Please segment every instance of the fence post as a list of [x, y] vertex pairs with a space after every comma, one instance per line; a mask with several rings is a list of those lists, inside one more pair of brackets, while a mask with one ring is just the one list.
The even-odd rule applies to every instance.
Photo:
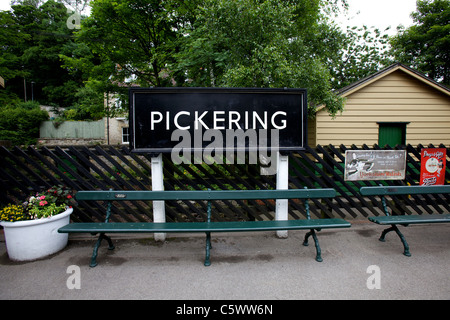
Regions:
[[[276, 179], [277, 185], [277, 190], [288, 190], [289, 170], [289, 156], [285, 156], [280, 154], [280, 152], [277, 152], [277, 175]], [[278, 199], [276, 202], [276, 220], [279, 221], [288, 220], [288, 200], [282, 199]], [[277, 231], [277, 236], [280, 238], [288, 238], [288, 231]]]
[[[163, 170], [163, 164], [162, 153], [157, 156], [151, 158], [152, 182], [152, 191], [164, 191]], [[165, 213], [165, 201], [153, 201], [153, 222], [166, 222]], [[166, 233], [155, 233], [154, 237], [156, 241], [165, 241], [166, 237]]]

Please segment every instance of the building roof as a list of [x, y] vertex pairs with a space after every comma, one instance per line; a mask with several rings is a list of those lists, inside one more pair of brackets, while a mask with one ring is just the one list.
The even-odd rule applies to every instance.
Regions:
[[386, 76], [398, 70], [402, 71], [440, 91], [445, 94], [450, 96], [450, 88], [437, 82], [423, 74], [415, 70], [404, 65], [399, 63], [396, 63], [380, 71], [358, 81], [337, 91], [338, 95], [345, 97], [349, 95]]
[[[395, 63], [390, 66], [362, 79], [351, 84], [336, 91], [337, 94], [342, 97], [346, 97], [355, 92], [386, 76], [394, 72], [399, 70], [404, 72], [424, 83], [449, 96], [450, 96], [450, 88], [444, 85], [437, 82], [423, 74], [415, 70], [400, 63]], [[315, 112], [319, 112], [327, 106], [321, 105], [316, 108]]]

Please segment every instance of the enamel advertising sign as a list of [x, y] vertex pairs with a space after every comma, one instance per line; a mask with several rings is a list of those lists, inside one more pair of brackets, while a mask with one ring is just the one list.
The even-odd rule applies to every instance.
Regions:
[[446, 148], [428, 148], [421, 150], [421, 164], [420, 185], [426, 186], [431, 185], [444, 185], [445, 181], [446, 161]]
[[347, 150], [345, 154], [345, 167], [344, 180], [349, 181], [378, 180], [401, 180], [405, 179], [406, 169], [406, 151], [398, 150]]

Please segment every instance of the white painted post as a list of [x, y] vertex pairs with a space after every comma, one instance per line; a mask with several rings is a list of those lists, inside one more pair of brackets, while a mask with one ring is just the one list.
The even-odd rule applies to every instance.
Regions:
[[[160, 154], [156, 157], [151, 158], [152, 182], [152, 191], [164, 191], [163, 172], [163, 165], [162, 154]], [[165, 201], [153, 201], [153, 222], [166, 222], [165, 211]], [[154, 237], [156, 241], [165, 241], [166, 237], [166, 233], [155, 233]]]
[[[276, 177], [277, 185], [277, 190], [288, 190], [288, 184], [289, 174], [288, 169], [289, 165], [288, 156], [284, 156], [277, 152], [277, 179]], [[276, 220], [281, 221], [288, 220], [288, 200], [276, 200]], [[277, 236], [280, 238], [288, 238], [288, 231], [277, 231]]]

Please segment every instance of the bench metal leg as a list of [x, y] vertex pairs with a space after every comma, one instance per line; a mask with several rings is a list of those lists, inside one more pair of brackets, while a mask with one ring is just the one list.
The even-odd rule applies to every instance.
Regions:
[[97, 241], [94, 247], [93, 253], [91, 258], [90, 267], [93, 267], [97, 266], [97, 262], [96, 259], [98, 254], [98, 250], [100, 246], [103, 239], [107, 240], [108, 244], [109, 245], [108, 250], [112, 250], [116, 248], [115, 247], [112, 242], [111, 238], [107, 236], [103, 233], [102, 232], [99, 236]]
[[210, 258], [210, 249], [212, 248], [211, 243], [211, 236], [210, 232], [207, 232], [206, 235], [206, 248], [205, 259], [204, 266], [209, 266], [211, 265]]
[[324, 261], [323, 260], [321, 256], [321, 250], [318, 239], [317, 237], [314, 229], [311, 229], [305, 236], [305, 238], [303, 244], [304, 246], [308, 246], [309, 245], [308, 240], [309, 237], [312, 236], [315, 243], [316, 251], [316, 261], [320, 262]]
[[409, 246], [404, 236], [400, 231], [396, 225], [391, 225], [391, 227], [384, 230], [381, 235], [378, 241], [385, 242], [385, 238], [386, 234], [392, 231], [395, 231], [399, 237], [404, 247], [404, 255], [410, 257], [411, 255], [409, 250]]

